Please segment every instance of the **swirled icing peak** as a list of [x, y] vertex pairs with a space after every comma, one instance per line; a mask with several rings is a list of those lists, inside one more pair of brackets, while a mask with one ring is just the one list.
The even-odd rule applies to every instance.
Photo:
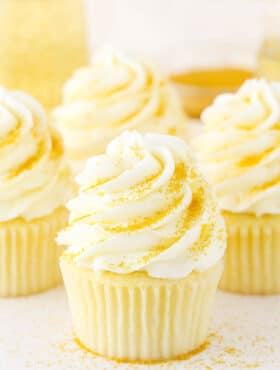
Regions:
[[82, 163], [90, 156], [103, 153], [108, 142], [125, 130], [137, 129], [143, 132], [150, 131], [186, 136], [186, 118], [179, 100], [171, 86], [154, 65], [138, 62], [125, 56], [111, 48], [107, 47], [96, 52], [91, 66], [78, 69], [65, 85], [63, 95], [63, 104], [54, 111], [54, 119], [57, 127], [62, 133], [68, 153], [70, 159], [74, 161], [74, 168], [81, 168]]
[[134, 131], [123, 133], [112, 141], [107, 147], [106, 153], [89, 159], [85, 169], [77, 178], [80, 189], [78, 197], [68, 203], [70, 214], [69, 226], [58, 236], [58, 242], [69, 246], [64, 255], [73, 257], [77, 264], [99, 271], [103, 270], [118, 273], [130, 273], [136, 271], [146, 271], [150, 276], [160, 278], [181, 278], [187, 276], [193, 270], [204, 270], [221, 258], [225, 247], [225, 235], [223, 222], [208, 186], [196, 168], [184, 141], [173, 136], [157, 134], [141, 134]]
[[225, 94], [218, 97], [212, 106], [207, 109], [202, 115], [202, 119], [205, 124], [204, 133], [196, 140], [195, 145], [202, 168], [209, 181], [213, 185], [221, 207], [225, 210], [240, 213], [252, 213], [257, 215], [268, 214], [280, 214], [280, 83], [261, 80], [248, 80], [235, 94]]
[[51, 133], [46, 121], [46, 115], [42, 108], [30, 95], [17, 91], [9, 91], [0, 86], [0, 222], [20, 217], [28, 220], [47, 215], [55, 209], [65, 203], [73, 195], [70, 180], [70, 172], [63, 159], [63, 151], [60, 138], [56, 134]]

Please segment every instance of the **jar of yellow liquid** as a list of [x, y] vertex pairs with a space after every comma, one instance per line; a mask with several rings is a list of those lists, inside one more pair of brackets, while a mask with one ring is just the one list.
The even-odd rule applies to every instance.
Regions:
[[225, 67], [221, 66], [215, 68], [193, 69], [177, 74], [171, 75], [171, 80], [177, 88], [182, 100], [183, 106], [190, 117], [199, 118], [201, 113], [207, 106], [211, 105], [217, 95], [227, 92], [233, 92], [237, 90], [245, 80], [252, 78], [254, 74], [252, 71], [239, 67]]
[[40, 101], [49, 110], [60, 102], [62, 85], [75, 69], [88, 62], [88, 52], [86, 38], [86, 30], [82, 0], [0, 0], [0, 84], [13, 89], [18, 89], [28, 92]]
[[266, 0], [263, 14], [264, 34], [263, 40], [258, 54], [258, 74], [263, 77], [267, 78], [270, 80], [276, 80], [280, 81], [280, 2], [277, 0]]
[[183, 105], [187, 114], [193, 118], [199, 118], [201, 113], [207, 106], [211, 105], [217, 95], [228, 92], [235, 92], [246, 80], [254, 77], [255, 73], [255, 55], [234, 45], [220, 43], [210, 42], [207, 44], [201, 44], [187, 45], [189, 57], [185, 59], [185, 68], [171, 73], [170, 79], [181, 97]]

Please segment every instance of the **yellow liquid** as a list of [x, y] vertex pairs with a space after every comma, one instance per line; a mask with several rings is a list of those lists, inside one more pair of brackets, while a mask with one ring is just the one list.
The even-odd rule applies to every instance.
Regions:
[[222, 68], [218, 69], [192, 70], [183, 74], [175, 75], [172, 77], [173, 81], [190, 85], [200, 87], [217, 87], [226, 88], [237, 87], [241, 85], [245, 80], [252, 77], [252, 72], [247, 70], [232, 68]]
[[258, 71], [259, 75], [266, 78], [270, 80], [276, 80], [280, 81], [280, 37], [278, 38], [272, 38], [264, 40], [259, 52], [258, 59]]
[[220, 94], [226, 92], [233, 92], [237, 90], [245, 80], [252, 78], [254, 75], [253, 71], [239, 68], [230, 68], [222, 67], [215, 69], [200, 69], [187, 71], [184, 73], [171, 76], [171, 80], [177, 88], [182, 98], [182, 101], [186, 111], [191, 117], [198, 118], [203, 110], [212, 103], [215, 97]]
[[49, 110], [61, 101], [61, 91], [63, 84], [75, 69], [88, 62], [88, 54], [82, 0], [0, 0], [0, 84], [12, 89], [18, 89], [28, 92], [40, 101]]

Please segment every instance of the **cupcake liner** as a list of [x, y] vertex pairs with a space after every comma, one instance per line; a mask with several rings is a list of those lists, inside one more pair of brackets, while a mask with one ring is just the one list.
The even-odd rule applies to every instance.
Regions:
[[59, 208], [50, 215], [38, 219], [27, 221], [21, 219], [17, 219], [6, 222], [0, 223], [0, 296], [6, 297], [27, 295], [37, 293], [43, 291], [56, 285], [61, 282], [61, 277], [58, 260], [62, 250], [55, 242], [55, 238], [58, 230], [65, 226], [67, 222], [68, 212], [63, 208]]
[[187, 353], [201, 346], [206, 339], [210, 315], [216, 290], [222, 269], [222, 261], [203, 273], [194, 272], [184, 279], [175, 280], [155, 279], [142, 272], [125, 275], [120, 275], [107, 272], [98, 274], [88, 269], [79, 267], [66, 256], [62, 256], [61, 261], [61, 267], [71, 309], [75, 335], [81, 344], [93, 352], [108, 358], [129, 361], [156, 361], [170, 359]]
[[280, 216], [269, 215], [258, 217], [247, 214], [232, 214], [225, 211], [224, 215], [227, 226], [228, 240], [228, 244], [224, 259], [225, 265], [219, 287], [224, 290], [232, 292], [247, 294], [273, 294], [280, 293]]

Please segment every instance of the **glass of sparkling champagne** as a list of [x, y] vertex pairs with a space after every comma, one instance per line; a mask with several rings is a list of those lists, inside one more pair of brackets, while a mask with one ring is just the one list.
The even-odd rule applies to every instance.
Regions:
[[258, 55], [258, 72], [260, 76], [267, 78], [270, 80], [280, 80], [280, 2], [277, 0], [266, 0], [264, 3], [264, 9], [263, 13], [264, 19], [263, 23], [264, 27], [264, 35]]
[[63, 84], [73, 71], [75, 69], [87, 63], [88, 59], [88, 51], [86, 37], [86, 28], [83, 11], [83, 0], [0, 0], [0, 85], [14, 89], [18, 89], [28, 92], [37, 99], [49, 110], [59, 103]]

